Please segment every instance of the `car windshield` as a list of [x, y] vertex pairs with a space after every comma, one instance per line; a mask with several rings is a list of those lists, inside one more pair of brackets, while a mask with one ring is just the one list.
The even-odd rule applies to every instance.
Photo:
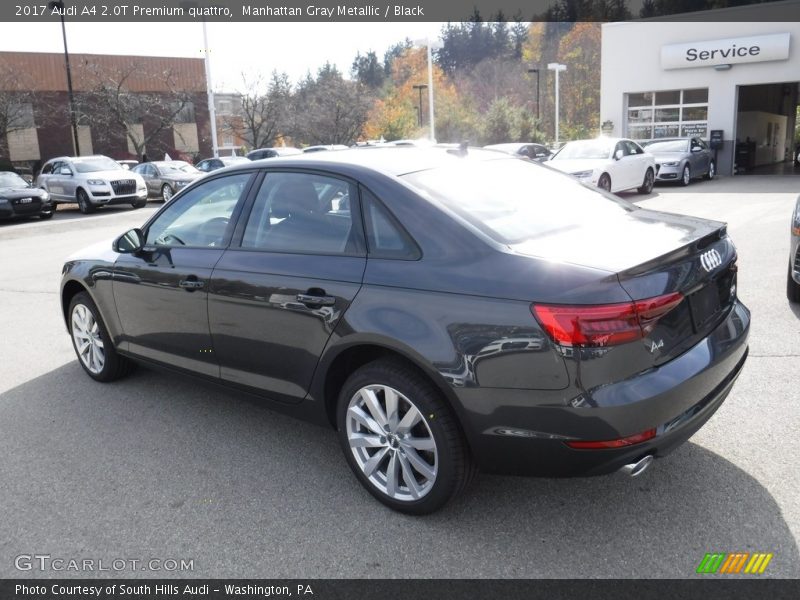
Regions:
[[669, 152], [688, 152], [688, 140], [654, 140], [646, 143], [644, 145], [648, 152], [654, 153]]
[[75, 169], [80, 173], [87, 173], [101, 171], [107, 171], [120, 170], [121, 166], [110, 158], [104, 157], [98, 157], [94, 158], [88, 158], [74, 161]]
[[613, 146], [611, 142], [607, 140], [588, 140], [584, 141], [568, 142], [551, 160], [581, 159], [605, 159], [609, 158]]
[[21, 177], [17, 174], [12, 172], [0, 172], [0, 188], [24, 188], [29, 187], [29, 184]]
[[467, 161], [460, 165], [415, 172], [404, 176], [404, 180], [426, 198], [437, 201], [494, 240], [502, 244], [511, 245], [591, 223], [598, 224], [635, 209], [633, 205], [588, 188], [569, 176], [533, 162], [501, 159], [478, 163]]
[[185, 163], [184, 165], [180, 167], [180, 171], [184, 173], [194, 174], [195, 173], [200, 173], [200, 171], [194, 166], [188, 163]]

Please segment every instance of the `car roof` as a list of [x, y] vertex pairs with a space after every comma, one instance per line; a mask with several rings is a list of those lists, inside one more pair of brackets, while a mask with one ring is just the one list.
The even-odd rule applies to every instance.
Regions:
[[[252, 161], [252, 165], [276, 167], [287, 166], [317, 168], [329, 168], [335, 166], [365, 168], [396, 176], [453, 165], [465, 161], [482, 162], [492, 160], [517, 160], [516, 158], [494, 151], [468, 147], [466, 155], [462, 155], [457, 147], [373, 146], [367, 146], [331, 152], [306, 153], [284, 157]], [[237, 165], [230, 170], [244, 169], [248, 167]]]

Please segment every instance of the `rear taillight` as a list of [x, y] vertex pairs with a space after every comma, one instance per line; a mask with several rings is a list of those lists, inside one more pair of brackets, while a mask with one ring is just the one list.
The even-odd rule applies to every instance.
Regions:
[[574, 449], [601, 449], [620, 448], [641, 443], [656, 437], [656, 429], [653, 428], [643, 432], [623, 438], [619, 438], [611, 440], [597, 441], [571, 441], [565, 442], [568, 446]]
[[659, 319], [676, 307], [683, 299], [683, 295], [678, 292], [633, 302], [601, 305], [549, 305], [535, 304], [531, 305], [531, 311], [551, 338], [557, 343], [564, 346], [595, 347], [619, 345], [642, 338], [650, 333]]

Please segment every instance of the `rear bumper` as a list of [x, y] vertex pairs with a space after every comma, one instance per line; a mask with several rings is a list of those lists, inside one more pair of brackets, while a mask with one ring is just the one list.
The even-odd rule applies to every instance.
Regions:
[[[714, 413], [727, 397], [746, 360], [750, 318], [748, 309], [737, 301], [727, 316], [709, 336], [674, 360], [624, 381], [604, 385], [573, 398], [557, 397], [558, 392], [544, 392], [534, 391], [477, 388], [457, 390], [466, 419], [465, 428], [474, 456], [482, 470], [495, 473], [560, 477], [596, 475], [612, 472], [651, 453], [660, 458], [690, 438]], [[565, 445], [568, 440], [610, 440], [638, 434], [652, 428], [656, 428], [656, 436], [646, 442], [620, 448], [597, 450], [576, 450]]]

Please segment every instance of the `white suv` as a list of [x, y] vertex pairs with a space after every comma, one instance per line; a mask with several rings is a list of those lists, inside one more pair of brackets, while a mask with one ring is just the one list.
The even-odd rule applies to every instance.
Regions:
[[82, 213], [87, 214], [93, 212], [99, 206], [130, 203], [135, 208], [145, 207], [147, 200], [147, 189], [144, 179], [139, 175], [124, 169], [116, 162], [108, 157], [100, 155], [81, 157], [60, 157], [49, 160], [43, 167], [35, 182], [36, 187], [47, 190], [53, 203], [77, 203]]

